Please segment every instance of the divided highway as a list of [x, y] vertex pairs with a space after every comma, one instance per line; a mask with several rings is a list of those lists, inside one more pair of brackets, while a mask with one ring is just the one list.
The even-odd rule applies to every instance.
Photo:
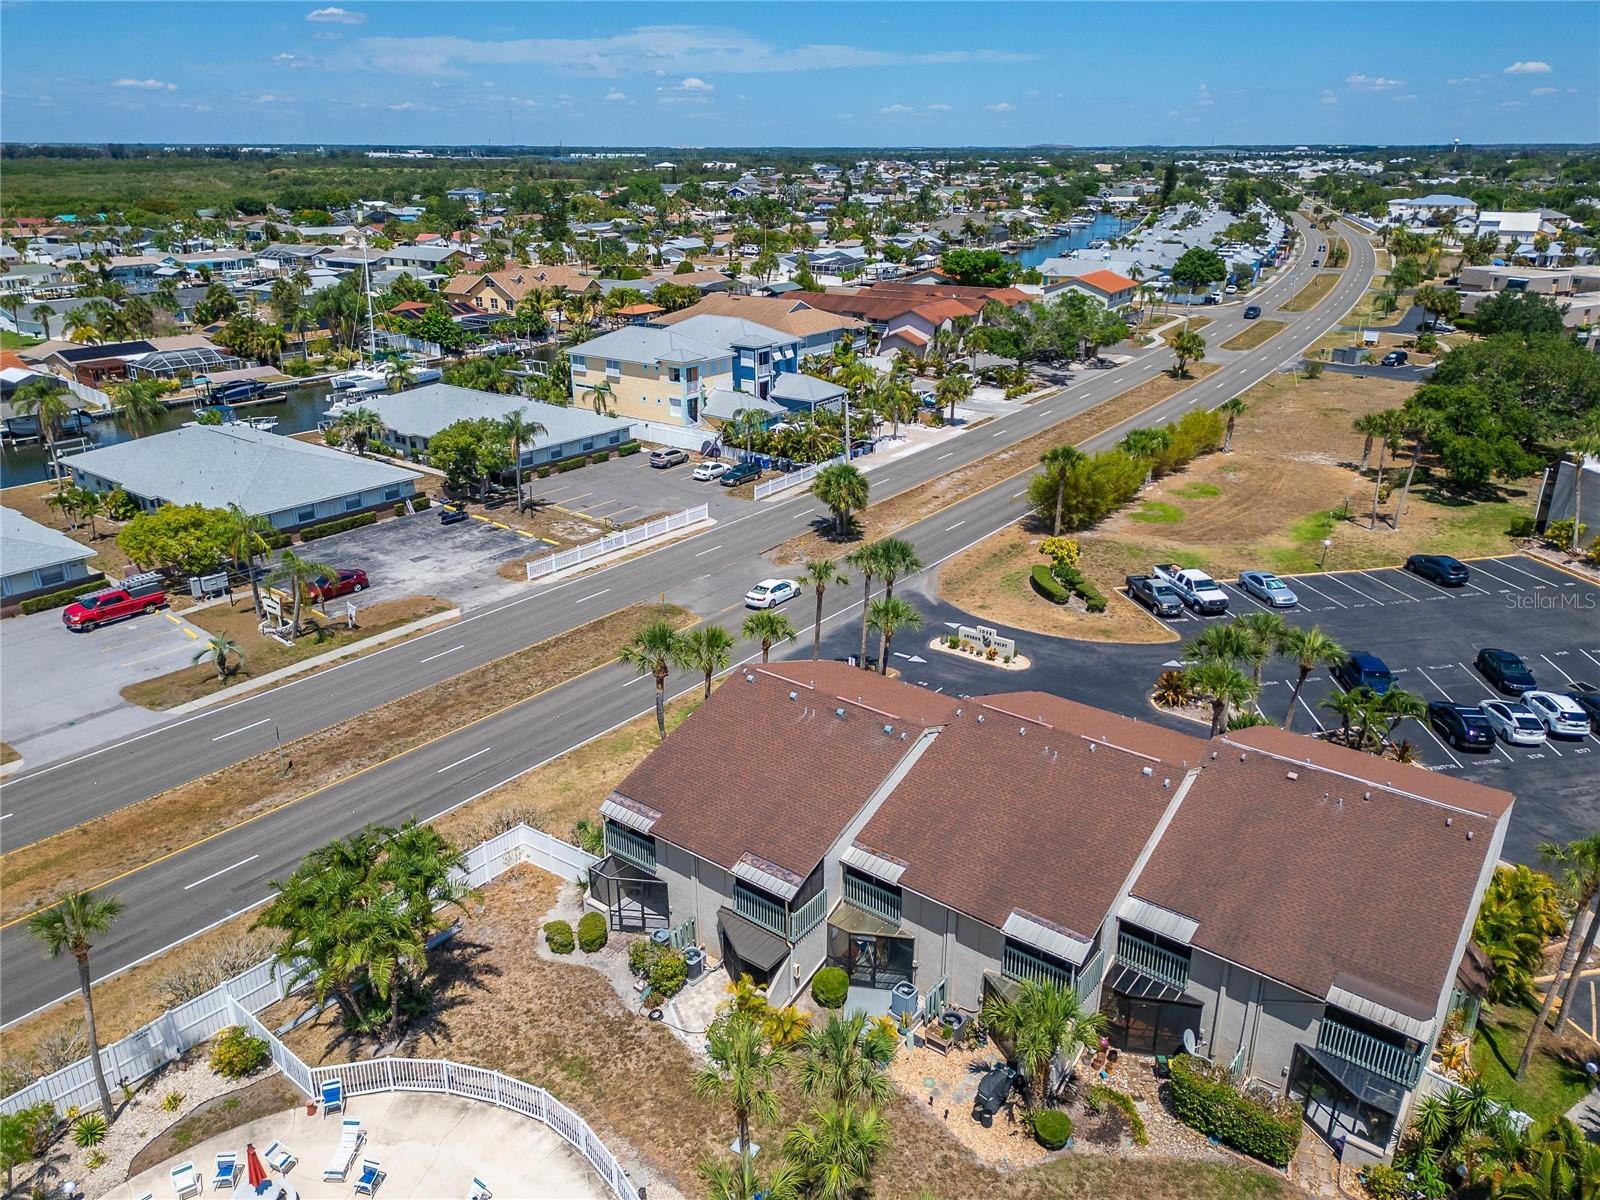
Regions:
[[[0, 834], [9, 850], [272, 747], [275, 733], [288, 741], [631, 604], [665, 595], [710, 619], [733, 624], [747, 583], [771, 571], [761, 553], [824, 514], [813, 498], [803, 493], [753, 510], [686, 541], [476, 613], [433, 633], [231, 705], [172, 722], [138, 737], [32, 772], [0, 789]], [[123, 968], [267, 898], [270, 879], [287, 875], [306, 852], [363, 824], [433, 817], [650, 709], [650, 684], [613, 663], [297, 802], [134, 871], [113, 884], [129, 912], [96, 950], [97, 975]], [[1290, 327], [1255, 350], [1233, 353], [1215, 349], [1248, 325], [1238, 304], [1207, 308], [1208, 359], [1222, 367], [1155, 408], [1085, 443], [1090, 450], [1109, 446], [1134, 426], [1162, 424], [1197, 406], [1214, 407], [1296, 358], [1356, 303], [1375, 272], [1374, 252], [1364, 237], [1348, 236], [1352, 258], [1327, 298], [1306, 314], [1273, 312], [1316, 274], [1303, 250], [1281, 278], [1251, 300]], [[1060, 423], [1153, 376], [1171, 363], [1159, 346], [1115, 370], [1079, 372], [1071, 386], [949, 443], [950, 456], [913, 455], [870, 472], [873, 494], [882, 498]], [[973, 495], [901, 531], [931, 567], [1023, 515], [1024, 476]], [[76, 984], [71, 964], [45, 961], [20, 924], [0, 929], [0, 1021], [8, 1023], [70, 992]], [[826, 620], [847, 620], [860, 606], [859, 592], [843, 588]], [[1300, 226], [1313, 251], [1321, 234]], [[675, 676], [679, 692], [699, 685]], [[808, 639], [789, 650], [805, 654]]]

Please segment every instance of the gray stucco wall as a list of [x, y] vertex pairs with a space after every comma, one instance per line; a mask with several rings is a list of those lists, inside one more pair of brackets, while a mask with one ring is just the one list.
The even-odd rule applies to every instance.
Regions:
[[1286, 1084], [1295, 1046], [1302, 1042], [1314, 1044], [1325, 1006], [1323, 1001], [1196, 950], [1192, 951], [1187, 995], [1204, 1003], [1201, 1030], [1207, 1041], [1202, 1050], [1215, 1061], [1230, 1063], [1241, 1046], [1245, 1047], [1244, 1069], [1249, 1076], [1281, 1091]]

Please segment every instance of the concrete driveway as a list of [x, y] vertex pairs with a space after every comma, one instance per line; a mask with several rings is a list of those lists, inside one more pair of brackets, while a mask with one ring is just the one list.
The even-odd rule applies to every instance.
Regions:
[[679, 511], [704, 503], [708, 505], [713, 519], [750, 511], [751, 502], [733, 496], [716, 481], [694, 481], [691, 476], [699, 456], [691, 453], [689, 462], [669, 468], [650, 468], [647, 453], [607, 461], [543, 479], [533, 478], [525, 484], [532, 499], [555, 505], [588, 518], [627, 525], [652, 516]]
[[10, 619], [0, 623], [0, 739], [22, 753], [29, 769], [146, 729], [167, 719], [166, 715], [128, 704], [119, 693], [124, 686], [185, 667], [205, 640], [204, 632], [164, 611], [74, 634], [62, 624], [59, 609]]

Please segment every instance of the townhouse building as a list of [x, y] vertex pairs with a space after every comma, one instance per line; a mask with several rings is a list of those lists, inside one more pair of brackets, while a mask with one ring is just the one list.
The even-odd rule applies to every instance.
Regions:
[[1387, 1158], [1413, 1101], [1432, 1043], [1453, 1004], [1478, 901], [1499, 856], [1513, 798], [1508, 793], [1265, 727], [1206, 741], [1034, 691], [965, 698], [936, 694], [829, 661], [743, 667], [603, 802], [605, 857], [591, 873], [590, 901], [619, 929], [671, 929], [788, 1003], [825, 963], [848, 972], [853, 1006], [885, 1012], [896, 989], [928, 1017], [980, 1008], [985, 995], [1048, 979], [1106, 1014], [1110, 1041], [1133, 1052], [1172, 1054], [1191, 1046], [1242, 1076], [1298, 1100], [1313, 1127], [1358, 1161]]

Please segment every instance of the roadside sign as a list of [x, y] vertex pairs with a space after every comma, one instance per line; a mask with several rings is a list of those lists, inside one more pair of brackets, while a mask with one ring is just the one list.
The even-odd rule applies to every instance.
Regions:
[[272, 596], [263, 596], [261, 602], [263, 612], [268, 615], [273, 616], [280, 616], [282, 611], [281, 601]]
[[347, 601], [345, 608], [345, 614], [348, 628], [353, 629], [356, 627], [356, 609], [354, 604]]

